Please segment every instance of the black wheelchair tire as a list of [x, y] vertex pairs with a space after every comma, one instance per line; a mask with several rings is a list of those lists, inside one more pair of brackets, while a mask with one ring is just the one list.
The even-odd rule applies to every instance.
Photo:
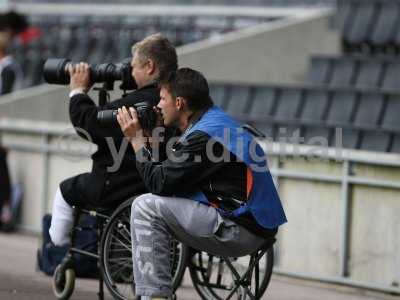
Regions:
[[[197, 268], [190, 262], [188, 265], [191, 279], [194, 286], [201, 299], [206, 300], [212, 299], [217, 300], [223, 300], [213, 289], [212, 287], [201, 284], [199, 283], [203, 280], [198, 276], [201, 276]], [[265, 252], [264, 256], [266, 256], [265, 275], [262, 279], [261, 283], [259, 287], [258, 296], [256, 299], [260, 299], [265, 292], [269, 284], [271, 277], [273, 268], [274, 256], [273, 245]], [[198, 255], [199, 251], [195, 250], [192, 250], [192, 255], [190, 259], [193, 259], [195, 255]]]
[[[121, 217], [125, 214], [130, 214], [131, 207], [134, 197], [127, 200], [118, 207], [111, 216], [107, 224], [106, 225], [101, 238], [101, 248], [100, 259], [102, 274], [105, 283], [107, 287], [114, 299], [119, 300], [125, 300], [132, 299], [126, 297], [119, 292], [116, 288], [110, 275], [108, 271], [107, 258], [107, 251], [106, 246], [113, 230], [115, 225]], [[174, 264], [175, 272], [173, 278], [173, 290], [175, 291], [180, 285], [182, 281], [184, 274], [187, 262], [189, 255], [189, 251], [187, 247], [179, 242], [180, 247], [179, 254], [178, 252], [179, 257], [177, 261], [174, 261], [175, 265]], [[133, 288], [133, 281], [132, 283], [132, 290]], [[176, 249], [174, 246], [174, 252]]]
[[[52, 284], [53, 292], [56, 298], [60, 300], [66, 300], [70, 298], [74, 290], [75, 284], [75, 272], [74, 270], [70, 268], [64, 269], [64, 267], [60, 264], [59, 264], [54, 271]], [[63, 282], [62, 283], [58, 282], [60, 280], [56, 279], [61, 276], [63, 278]]]

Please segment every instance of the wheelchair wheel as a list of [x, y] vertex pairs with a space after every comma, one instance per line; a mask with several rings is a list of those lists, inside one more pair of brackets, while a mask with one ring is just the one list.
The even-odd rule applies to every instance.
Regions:
[[[223, 258], [204, 252], [193, 250], [194, 252], [190, 260], [189, 267], [191, 279], [196, 290], [203, 300], [207, 300], [214, 299], [218, 300], [227, 299], [231, 292], [236, 287], [235, 278], [225, 262]], [[272, 274], [273, 262], [273, 247], [271, 246], [264, 254], [256, 265], [251, 275], [251, 284], [249, 284], [249, 288], [252, 294], [255, 295], [255, 299], [260, 299], [267, 289]], [[253, 255], [236, 258], [228, 258], [240, 276], [244, 275], [248, 268]], [[243, 288], [238, 288], [231, 299], [249, 299], [246, 294]]]
[[[101, 261], [103, 273], [102, 273], [104, 281], [114, 299], [121, 299], [126, 300], [131, 299], [135, 299], [132, 257], [132, 250], [130, 230], [130, 225], [131, 205], [134, 199], [129, 199], [118, 207], [111, 217], [103, 233], [101, 241]], [[175, 240], [173, 240], [171, 250], [171, 261], [173, 280], [173, 287], [175, 291], [181, 283], [185, 271], [188, 254], [188, 248]]]
[[54, 294], [55, 295], [57, 299], [64, 300], [69, 299], [72, 294], [74, 290], [75, 280], [75, 271], [71, 268], [69, 268], [65, 269], [63, 265], [59, 264], [56, 268], [54, 272], [52, 285]]

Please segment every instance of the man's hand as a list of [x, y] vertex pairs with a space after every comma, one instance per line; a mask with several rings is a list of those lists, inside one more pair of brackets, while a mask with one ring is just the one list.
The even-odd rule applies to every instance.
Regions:
[[143, 131], [139, 122], [136, 110], [130, 106], [129, 110], [124, 106], [118, 109], [118, 113], [117, 118], [118, 122], [125, 137], [129, 139], [135, 151], [137, 151], [145, 145], [146, 138], [143, 135]]
[[156, 122], [155, 127], [159, 127], [164, 126], [164, 122], [163, 117], [161, 111], [161, 109], [159, 107], [155, 106], [154, 105], [153, 110], [156, 115]]
[[70, 90], [82, 90], [84, 93], [88, 92], [91, 86], [90, 77], [89, 65], [86, 63], [81, 62], [81, 63], [74, 65], [75, 66], [70, 65], [68, 70], [70, 75]]
[[164, 127], [164, 122], [161, 111], [157, 106], [153, 106], [153, 111], [155, 114], [156, 118], [155, 123], [155, 127], [151, 130], [143, 130], [144, 132], [144, 136], [148, 137], [151, 139], [153, 132], [154, 129], [160, 127]]

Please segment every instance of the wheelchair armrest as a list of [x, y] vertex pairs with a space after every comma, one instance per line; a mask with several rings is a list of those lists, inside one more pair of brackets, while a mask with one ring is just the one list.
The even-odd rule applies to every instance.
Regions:
[[257, 250], [266, 250], [270, 248], [276, 241], [276, 238], [272, 237], [268, 237], [265, 239], [265, 243]]

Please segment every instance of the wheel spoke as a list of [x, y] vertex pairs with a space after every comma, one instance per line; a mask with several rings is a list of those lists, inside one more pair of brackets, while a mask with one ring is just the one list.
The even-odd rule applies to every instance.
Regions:
[[109, 258], [108, 261], [111, 262], [119, 263], [124, 262], [132, 262], [132, 258], [128, 257], [129, 258]]
[[115, 234], [111, 234], [112, 238], [114, 238], [117, 242], [118, 240], [119, 244], [131, 252], [132, 252], [131, 245], [129, 245], [131, 244], [127, 245], [118, 238]]
[[[130, 233], [126, 228], [127, 227], [123, 224], [120, 226], [123, 228], [118, 228], [117, 231], [129, 244], [131, 242], [131, 238]], [[126, 236], [125, 231], [128, 235], [129, 236]], [[118, 225], [120, 225], [119, 223]]]

